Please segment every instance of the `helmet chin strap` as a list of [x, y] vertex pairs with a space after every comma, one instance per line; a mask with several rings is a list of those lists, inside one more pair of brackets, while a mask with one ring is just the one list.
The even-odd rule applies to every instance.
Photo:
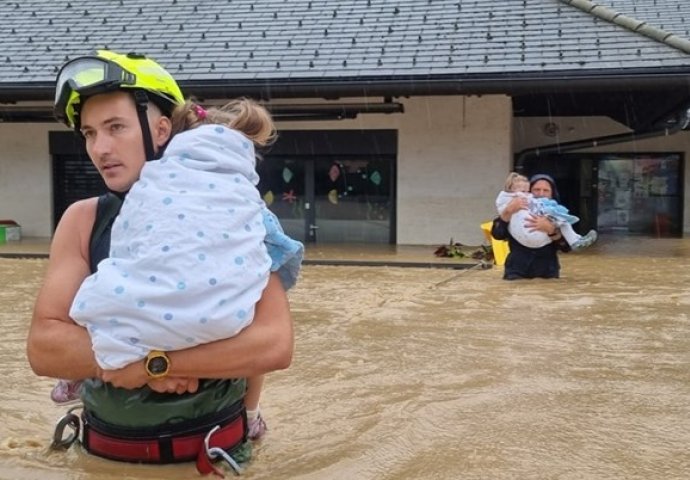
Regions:
[[146, 93], [142, 90], [135, 90], [133, 93], [140, 125], [141, 125], [142, 135], [145, 149], [146, 161], [154, 160], [155, 156], [151, 132], [149, 126], [148, 118], [147, 114], [149, 99]]
[[[146, 93], [142, 90], [136, 90], [132, 92], [132, 94], [135, 101], [138, 119], [140, 124], [145, 151], [145, 156], [147, 162], [155, 159], [156, 155], [154, 151], [152, 138], [147, 115], [149, 99]], [[112, 193], [123, 201], [129, 190], [120, 192], [108, 189], [110, 193]]]

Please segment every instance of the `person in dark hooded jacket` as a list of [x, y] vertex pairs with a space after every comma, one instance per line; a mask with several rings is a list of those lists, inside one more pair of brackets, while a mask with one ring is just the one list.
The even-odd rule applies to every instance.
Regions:
[[[511, 251], [505, 261], [504, 279], [509, 280], [528, 278], [559, 278], [560, 272], [560, 264], [558, 258], [558, 251], [570, 252], [570, 247], [561, 234], [558, 228], [545, 216], [531, 216], [526, 222], [526, 226], [531, 229], [542, 231], [548, 234], [552, 242], [542, 247], [536, 248], [525, 247], [513, 238], [509, 232], [508, 225], [513, 214], [522, 209], [527, 208], [526, 199], [517, 197], [507, 205], [502, 214], [494, 219], [491, 232], [492, 236], [499, 240], [507, 240]], [[551, 176], [544, 174], [538, 174], [530, 177], [530, 192], [536, 197], [550, 198], [560, 202], [555, 182]]]

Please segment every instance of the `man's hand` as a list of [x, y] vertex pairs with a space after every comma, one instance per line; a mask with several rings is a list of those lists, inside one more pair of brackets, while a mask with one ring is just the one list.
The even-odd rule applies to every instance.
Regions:
[[111, 383], [113, 386], [128, 389], [132, 389], [139, 388], [147, 384], [150, 379], [146, 372], [143, 361], [136, 361], [120, 369], [114, 370], [103, 370], [100, 376], [101, 379], [105, 382]]
[[517, 196], [510, 201], [505, 207], [503, 211], [500, 215], [501, 219], [506, 222], [509, 222], [513, 214], [523, 209], [527, 209], [529, 205], [529, 201], [526, 197], [522, 196]]
[[150, 379], [148, 383], [149, 388], [159, 393], [175, 393], [180, 394], [187, 393], [194, 393], [198, 390], [199, 382], [197, 378], [169, 377], [162, 377], [164, 378]]
[[557, 229], [553, 224], [548, 218], [544, 216], [540, 216], [530, 215], [525, 220], [525, 226], [530, 232], [535, 231], [542, 231], [548, 235], [552, 235], [556, 233]]

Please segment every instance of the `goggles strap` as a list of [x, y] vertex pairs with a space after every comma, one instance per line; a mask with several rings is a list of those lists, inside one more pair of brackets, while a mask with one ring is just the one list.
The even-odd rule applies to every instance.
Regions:
[[149, 98], [143, 90], [135, 90], [133, 94], [135, 101], [139, 120], [141, 127], [145, 150], [146, 160], [148, 161], [154, 159], [154, 152], [152, 136], [149, 126], [147, 114]]

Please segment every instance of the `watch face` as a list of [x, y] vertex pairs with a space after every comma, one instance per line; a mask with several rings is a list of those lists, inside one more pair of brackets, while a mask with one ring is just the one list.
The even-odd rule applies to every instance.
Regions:
[[150, 372], [154, 375], [162, 374], [166, 372], [168, 367], [168, 361], [163, 357], [155, 357], [150, 359], [148, 364], [148, 368]]

